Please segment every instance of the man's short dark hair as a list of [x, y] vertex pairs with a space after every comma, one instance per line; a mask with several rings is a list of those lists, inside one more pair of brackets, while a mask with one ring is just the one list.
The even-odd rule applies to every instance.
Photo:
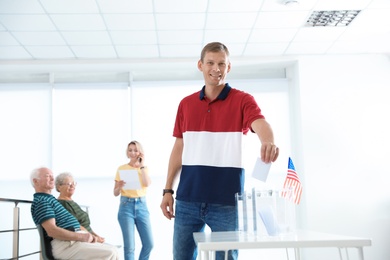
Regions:
[[203, 60], [207, 52], [225, 52], [228, 57], [229, 57], [229, 51], [227, 47], [223, 44], [219, 42], [211, 42], [204, 46], [203, 50], [202, 50], [200, 59], [203, 63]]

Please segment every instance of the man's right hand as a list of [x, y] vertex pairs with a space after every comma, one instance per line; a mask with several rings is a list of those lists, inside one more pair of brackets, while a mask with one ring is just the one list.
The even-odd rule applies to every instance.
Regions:
[[92, 234], [88, 232], [78, 232], [78, 233], [83, 236], [81, 236], [81, 240], [82, 242], [86, 242], [90, 243], [94, 242], [94, 238]]
[[163, 197], [160, 207], [162, 210], [164, 216], [170, 220], [175, 217], [174, 214], [174, 199], [172, 194], [168, 193], [166, 193]]

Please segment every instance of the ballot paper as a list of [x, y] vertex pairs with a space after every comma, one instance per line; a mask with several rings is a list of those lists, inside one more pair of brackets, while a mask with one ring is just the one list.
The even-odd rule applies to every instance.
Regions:
[[263, 206], [259, 208], [258, 213], [260, 216], [262, 220], [267, 231], [268, 235], [273, 236], [279, 234], [279, 229], [275, 214], [273, 211], [272, 207], [267, 205], [263, 205]]
[[138, 175], [138, 171], [136, 170], [121, 170], [119, 171], [120, 175], [120, 179], [124, 181], [125, 183], [124, 187], [122, 188], [125, 190], [134, 190], [141, 189], [141, 186], [140, 181]]
[[265, 163], [258, 157], [255, 164], [252, 174], [252, 177], [261, 181], [266, 182], [272, 163]]

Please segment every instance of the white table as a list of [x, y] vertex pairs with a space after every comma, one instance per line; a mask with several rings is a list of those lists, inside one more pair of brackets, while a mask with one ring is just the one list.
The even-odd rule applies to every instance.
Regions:
[[[295, 232], [290, 234], [275, 236], [257, 236], [253, 234], [238, 231], [236, 232], [210, 232], [212, 233], [196, 232], [193, 234], [194, 240], [198, 247], [198, 254], [199, 260], [215, 258], [215, 251], [226, 251], [236, 249], [249, 249], [272, 248], [293, 248], [295, 252], [295, 259], [300, 260], [299, 248], [335, 247], [339, 248], [340, 256], [342, 260], [341, 248], [357, 248], [358, 250], [360, 260], [364, 260], [363, 249], [364, 246], [371, 246], [371, 239], [330, 234], [308, 231], [302, 230], [298, 230]], [[227, 259], [227, 255], [225, 252], [225, 259]], [[347, 252], [347, 259], [348, 257], [348, 250]]]

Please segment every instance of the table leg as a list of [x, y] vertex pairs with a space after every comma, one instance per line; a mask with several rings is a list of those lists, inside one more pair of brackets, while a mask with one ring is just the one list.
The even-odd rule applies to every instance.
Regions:
[[216, 251], [210, 251], [211, 255], [210, 253], [210, 259], [208, 260], [216, 260]]
[[343, 260], [342, 251], [341, 253], [341, 249], [339, 246], [338, 251], [339, 249], [339, 254], [340, 260]]
[[208, 260], [210, 259], [210, 255], [212, 255], [212, 251], [208, 251], [208, 250], [203, 251], [198, 249], [198, 258], [196, 259], [201, 260]]
[[300, 248], [294, 248], [295, 256], [295, 260], [300, 260]]
[[359, 247], [357, 248], [358, 250], [359, 258], [360, 260], [364, 260], [363, 247]]

